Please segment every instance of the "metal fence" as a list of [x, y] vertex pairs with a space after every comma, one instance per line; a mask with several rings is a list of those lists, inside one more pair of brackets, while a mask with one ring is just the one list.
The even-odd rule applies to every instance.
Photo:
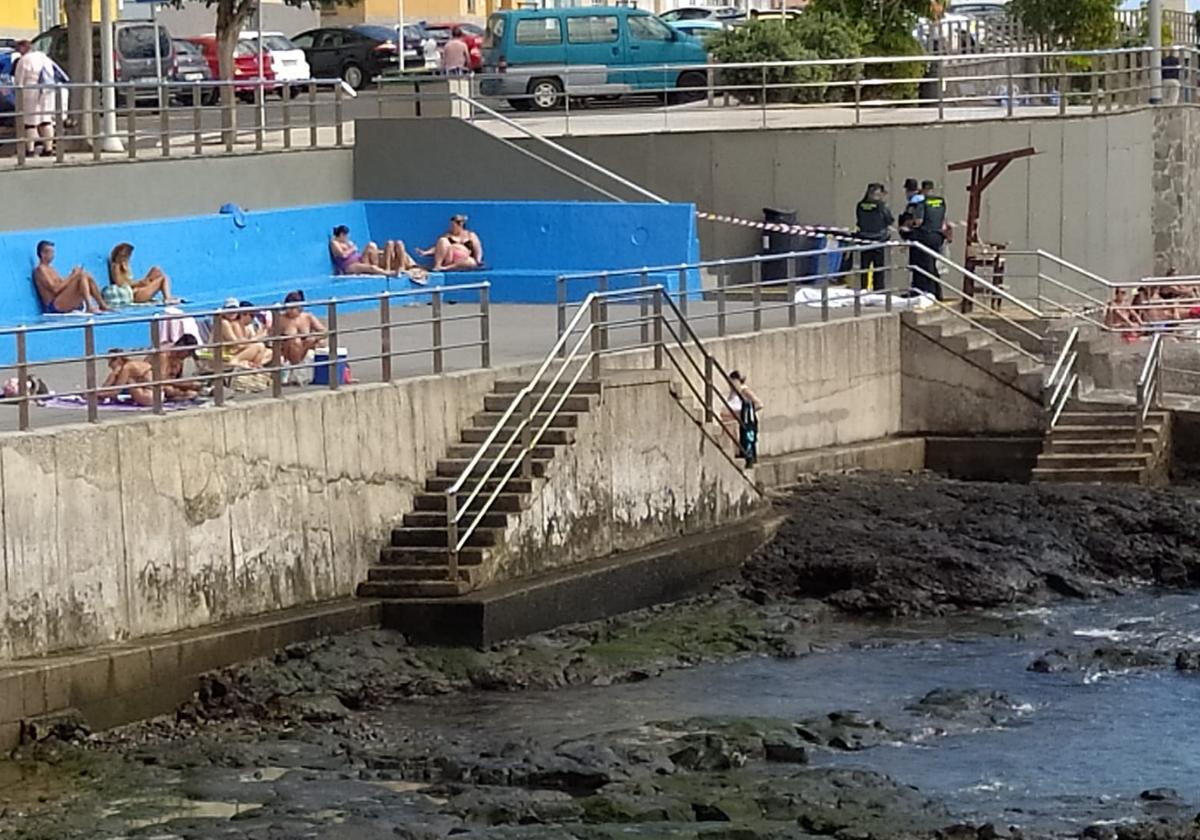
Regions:
[[[476, 283], [246, 308], [226, 308], [85, 319], [80, 322], [44, 324], [0, 329], [0, 346], [13, 347], [15, 362], [0, 366], [0, 377], [9, 378], [15, 394], [0, 397], [0, 405], [15, 405], [18, 410], [17, 429], [31, 429], [36, 409], [69, 406], [86, 411], [86, 420], [96, 423], [109, 414], [105, 408], [134, 407], [160, 415], [170, 408], [225, 404], [235, 393], [263, 393], [279, 399], [288, 393], [284, 386], [310, 378], [333, 391], [344, 386], [352, 364], [376, 373], [376, 381], [393, 381], [397, 359], [426, 359], [425, 371], [439, 375], [447, 369], [447, 355], [457, 351], [469, 354], [470, 362], [462, 368], [491, 367], [490, 283]], [[97, 335], [106, 327], [145, 328], [146, 344], [139, 349], [97, 349]], [[220, 318], [255, 317], [266, 326], [241, 341], [222, 340]], [[59, 346], [82, 343], [83, 354], [30, 358], [29, 340], [49, 337]], [[38, 393], [37, 381], [47, 369], [54, 369], [58, 379], [80, 383], [52, 393]], [[315, 314], [316, 319], [300, 330], [287, 328], [282, 314], [299, 306]], [[472, 311], [458, 308], [450, 315], [444, 305], [450, 297], [478, 300]], [[428, 317], [397, 317], [402, 309], [412, 314], [425, 312], [405, 305], [428, 302]], [[168, 341], [169, 334], [199, 335], [195, 344]], [[139, 374], [120, 382], [119, 370], [131, 361]], [[459, 323], [468, 327], [456, 340], [448, 340], [448, 330]], [[192, 359], [193, 370], [185, 375], [170, 369]], [[315, 351], [301, 360], [288, 360], [294, 349]], [[315, 361], [316, 353], [323, 353], [327, 361]], [[245, 360], [259, 354], [258, 362]]]

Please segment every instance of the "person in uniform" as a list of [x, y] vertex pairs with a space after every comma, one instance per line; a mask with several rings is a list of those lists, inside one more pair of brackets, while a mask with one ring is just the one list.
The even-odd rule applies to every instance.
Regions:
[[940, 254], [944, 243], [951, 237], [951, 229], [946, 217], [947, 208], [945, 199], [936, 193], [933, 181], [927, 180], [921, 183], [922, 200], [910, 203], [911, 215], [908, 227], [910, 240], [921, 244], [934, 253], [915, 247], [910, 249], [910, 264], [912, 268], [912, 284], [914, 288], [932, 295], [939, 300], [943, 299], [941, 285], [934, 278], [938, 277], [938, 266], [935, 254]]
[[[891, 212], [886, 203], [887, 191], [882, 183], [869, 183], [863, 198], [856, 207], [856, 219], [858, 238], [874, 242], [887, 242], [890, 227], [895, 223]], [[882, 247], [862, 249], [859, 253], [859, 266], [861, 271], [860, 288], [867, 288], [868, 271], [872, 269], [870, 288], [877, 290], [886, 288], [886, 249]]]

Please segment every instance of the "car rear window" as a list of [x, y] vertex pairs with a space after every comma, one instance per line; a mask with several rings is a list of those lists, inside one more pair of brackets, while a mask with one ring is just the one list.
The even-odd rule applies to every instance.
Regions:
[[558, 18], [533, 18], [518, 20], [515, 31], [515, 43], [526, 45], [536, 45], [559, 44], [562, 39], [560, 22]]
[[362, 25], [354, 27], [354, 31], [373, 39], [380, 41], [395, 41], [397, 32], [395, 28], [377, 25]]
[[[120, 27], [117, 38], [117, 50], [125, 59], [151, 59], [155, 58], [154, 33], [154, 27], [149, 26]], [[171, 39], [165, 28], [159, 28], [161, 56], [169, 56], [171, 52]]]
[[584, 43], [601, 43], [614, 42], [618, 40], [618, 22], [616, 16], [575, 16], [568, 18], [568, 41], [573, 44]]
[[503, 38], [506, 20], [504, 15], [492, 15], [487, 22], [487, 28], [483, 43], [484, 47], [490, 49], [495, 48], [503, 42]]
[[289, 39], [282, 35], [274, 34], [276, 35], [268, 34], [263, 37], [263, 44], [265, 49], [271, 51], [290, 51], [298, 49]]

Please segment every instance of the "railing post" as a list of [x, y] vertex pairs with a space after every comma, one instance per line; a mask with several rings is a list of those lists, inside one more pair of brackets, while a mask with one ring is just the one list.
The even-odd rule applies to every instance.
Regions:
[[490, 368], [491, 362], [490, 313], [490, 289], [487, 285], [480, 289], [480, 362], [482, 368]]
[[150, 321], [151, 365], [151, 373], [153, 381], [152, 390], [152, 405], [154, 414], [163, 414], [164, 387], [162, 383], [163, 373], [161, 361], [161, 339], [159, 325], [159, 318], [155, 317]]
[[937, 64], [937, 95], [938, 121], [943, 121], [945, 116], [945, 62], [942, 57], [938, 57]]
[[707, 107], [714, 107], [716, 78], [716, 70], [712, 67], [708, 67], [706, 70]]
[[687, 280], [688, 272], [687, 268], [680, 268], [678, 272], [677, 283], [678, 297], [679, 295], [678, 308], [682, 319], [687, 317], [688, 310], [688, 301], [689, 297]]
[[255, 150], [260, 152], [264, 149], [265, 129], [265, 112], [266, 104], [265, 99], [266, 95], [265, 86], [260, 73], [260, 78], [256, 86], [254, 99], [255, 113]]
[[717, 330], [719, 338], [725, 336], [726, 332], [726, 296], [727, 266], [723, 260], [718, 266], [717, 281]]
[[1059, 115], [1065, 115], [1067, 111], [1067, 104], [1069, 81], [1067, 74], [1067, 65], [1065, 57], [1059, 57], [1060, 76], [1059, 83], [1059, 105], [1058, 107]]
[[653, 306], [653, 333], [654, 347], [655, 369], [659, 370], [663, 369], [664, 363], [663, 309], [663, 296], [667, 293], [665, 289], [660, 287], [654, 291]]
[[16, 160], [19, 167], [25, 165], [27, 153], [27, 141], [24, 124], [23, 99], [23, 87], [14, 87], [14, 101], [15, 109], [13, 118], [14, 132], [14, 138], [16, 146]]
[[[564, 276], [561, 275], [556, 278], [556, 312], [557, 328], [556, 337], [561, 339], [566, 329], [567, 318], [566, 291], [566, 281]], [[565, 357], [567, 353], [567, 349], [565, 345], [560, 349], [560, 357]]]
[[1015, 78], [1013, 70], [1013, 59], [1012, 55], [1006, 55], [1005, 59], [1005, 63], [1007, 98], [1006, 106], [1007, 116], [1011, 118], [1014, 114], [1014, 104], [1016, 97], [1015, 82]]
[[[62, 163], [65, 158], [65, 144], [64, 140], [66, 131], [64, 116], [64, 100], [67, 92], [60, 86], [55, 86], [53, 98], [54, 102], [55, 158], [57, 163]], [[85, 96], [89, 95], [84, 91]]]
[[798, 275], [798, 257], [792, 256], [788, 258], [788, 282], [786, 287], [788, 298], [788, 322], [789, 326], [796, 326], [798, 318], [798, 313], [796, 301], [796, 294], [797, 288], [796, 279]]
[[203, 153], [202, 116], [202, 104], [203, 88], [197, 85], [193, 88], [192, 101], [193, 147], [193, 153], [198, 156]]
[[751, 264], [752, 272], [752, 330], [759, 333], [762, 328], [762, 261], [756, 261]]
[[600, 355], [603, 349], [601, 338], [601, 302], [599, 298], [593, 297], [589, 307], [589, 311], [591, 330], [591, 345], [590, 378], [594, 381], [598, 381], [600, 377]]
[[226, 153], [232, 153], [236, 140], [237, 124], [236, 120], [237, 108], [237, 90], [232, 83], [226, 83], [229, 88], [229, 101], [227, 102], [224, 90], [221, 97], [222, 121], [225, 147]]
[[767, 125], [767, 71], [766, 64], [762, 65], [761, 82], [761, 100], [760, 98], [761, 111], [762, 127], [766, 129]]
[[1115, 95], [1113, 88], [1112, 76], [1113, 68], [1113, 57], [1111, 53], [1104, 54], [1104, 76], [1105, 108], [1106, 112], [1110, 112], [1113, 108]]
[[171, 153], [170, 124], [170, 94], [166, 83], [160, 79], [158, 87], [159, 111], [159, 129], [161, 152], [162, 157], [169, 157]]
[[861, 124], [862, 112], [862, 89], [863, 73], [864, 69], [862, 64], [855, 64], [854, 88], [853, 92], [854, 98], [854, 122], [856, 125]]
[[[645, 292], [639, 293], [639, 311], [640, 317], [639, 332], [640, 342], [643, 346], [649, 343], [650, 339], [650, 328], [649, 319], [650, 303]], [[643, 270], [640, 276], [640, 285], [644, 288], [649, 286], [649, 276], [648, 271]]]
[[392, 341], [390, 309], [390, 299], [386, 294], [380, 297], [380, 333], [381, 379], [385, 382], [391, 382], [393, 378], [392, 363]]
[[219, 313], [213, 318], [212, 345], [213, 366], [216, 375], [213, 381], [213, 399], [216, 406], [223, 406], [225, 401], [224, 386], [225, 370], [224, 345], [220, 321], [223, 317], [223, 313]]
[[[601, 349], [607, 350], [609, 346], [608, 323], [608, 309], [607, 296], [599, 299], [601, 318]], [[598, 286], [599, 290], [602, 295], [606, 295], [609, 289], [609, 284], [608, 275], [606, 272], [601, 274]]]
[[319, 145], [317, 114], [316, 83], [310, 81], [308, 88], [308, 109], [309, 131], [309, 146], [315, 148]]
[[1090, 68], [1090, 85], [1092, 108], [1092, 114], [1098, 114], [1100, 109], [1099, 90], [1100, 77], [1098, 68], [1099, 60], [1097, 56], [1092, 56]]
[[853, 290], [853, 313], [855, 318], [861, 317], [862, 311], [862, 306], [861, 301], [862, 291], [861, 286], [856, 286]]
[[30, 417], [28, 383], [27, 348], [26, 343], [27, 337], [25, 327], [21, 325], [16, 335], [18, 393], [20, 398], [18, 410], [19, 421], [18, 426], [19, 430], [24, 431], [30, 429]]
[[94, 323], [90, 318], [84, 327], [84, 352], [86, 357], [85, 368], [85, 381], [87, 392], [87, 416], [89, 424], [98, 422], [98, 404], [97, 387], [98, 381], [95, 354], [95, 346]]
[[292, 145], [290, 116], [290, 112], [291, 88], [287, 85], [281, 86], [281, 118], [283, 129], [283, 146], [285, 150], [291, 149]]
[[459, 531], [457, 518], [458, 510], [458, 504], [457, 493], [447, 493], [446, 501], [447, 540], [449, 573], [451, 580], [456, 580], [458, 575], [458, 549]]
[[443, 338], [442, 303], [442, 293], [440, 289], [435, 289], [432, 293], [432, 357], [433, 373], [438, 374], [443, 373], [444, 361]]
[[524, 419], [520, 437], [521, 443], [521, 450], [518, 456], [521, 460], [520, 469], [521, 476], [527, 479], [532, 477], [531, 449], [533, 434], [533, 393], [528, 391], [523, 394], [520, 415]]
[[339, 358], [337, 312], [336, 302], [331, 300], [327, 305], [327, 314], [328, 340], [327, 344], [328, 354], [327, 366], [328, 372], [328, 386], [330, 390], [337, 390], [340, 385], [338, 373]]
[[136, 141], [137, 137], [137, 109], [136, 88], [130, 84], [127, 88], [125, 102], [126, 110], [127, 152], [129, 159], [136, 159], [137, 155]]
[[272, 355], [270, 363], [272, 386], [272, 396], [277, 399], [282, 397], [283, 366], [282, 343], [284, 339], [282, 333], [278, 332], [279, 316], [283, 310], [272, 310], [272, 328], [270, 338]]
[[830, 318], [829, 295], [829, 279], [827, 275], [822, 279], [821, 292], [821, 320], [826, 323]]
[[334, 109], [335, 129], [335, 146], [342, 147], [344, 143], [343, 108], [343, 93], [342, 84], [335, 85]]

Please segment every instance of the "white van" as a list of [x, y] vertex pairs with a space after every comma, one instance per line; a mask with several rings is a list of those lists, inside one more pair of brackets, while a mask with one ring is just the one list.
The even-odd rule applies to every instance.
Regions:
[[[291, 42], [282, 32], [263, 32], [263, 51], [270, 54], [272, 68], [276, 81], [280, 83], [280, 93], [292, 92], [297, 93], [302, 86], [313, 77], [304, 51]], [[257, 31], [242, 31], [239, 38], [246, 41], [254, 51], [258, 49], [257, 39], [259, 34]]]

